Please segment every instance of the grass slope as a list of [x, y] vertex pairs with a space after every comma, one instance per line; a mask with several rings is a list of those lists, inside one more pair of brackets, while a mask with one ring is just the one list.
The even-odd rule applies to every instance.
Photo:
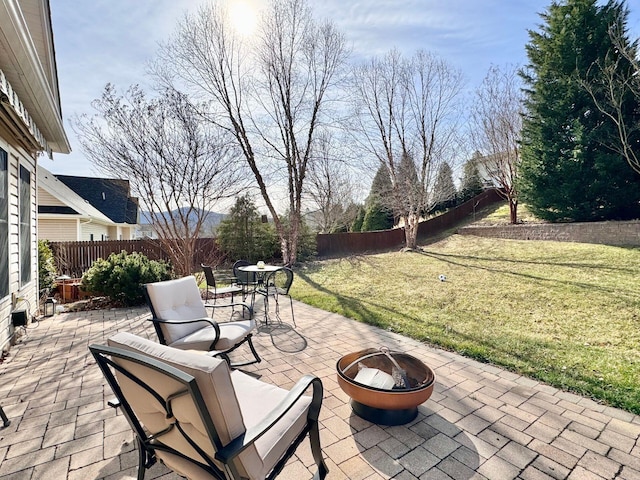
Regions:
[[[515, 241], [455, 235], [425, 248], [422, 252], [390, 253], [310, 263], [302, 267], [292, 289], [293, 296], [303, 302], [449, 349], [485, 362], [493, 363], [561, 388], [640, 414], [640, 293], [636, 284], [640, 267], [640, 249], [573, 243]], [[447, 276], [445, 283], [438, 280], [440, 273]]]

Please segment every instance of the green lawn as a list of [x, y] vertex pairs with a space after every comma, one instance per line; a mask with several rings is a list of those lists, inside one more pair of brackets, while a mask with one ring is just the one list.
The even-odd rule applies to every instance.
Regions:
[[[309, 263], [298, 269], [291, 295], [303, 302], [422, 340], [486, 362], [493, 363], [561, 388], [640, 414], [640, 292], [637, 287], [640, 270], [640, 249], [570, 243], [503, 240], [454, 235], [442, 241], [426, 246], [422, 252], [390, 253]], [[446, 282], [438, 281], [439, 274], [447, 275]]]

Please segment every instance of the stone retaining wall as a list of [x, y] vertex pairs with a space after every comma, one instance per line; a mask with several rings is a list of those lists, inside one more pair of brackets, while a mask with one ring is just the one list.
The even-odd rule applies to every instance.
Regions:
[[458, 229], [458, 234], [521, 240], [545, 240], [588, 243], [622, 246], [640, 246], [640, 221], [626, 221], [620, 222], [608, 221], [606, 222], [566, 223], [554, 224], [529, 224], [482, 226], [469, 226]]

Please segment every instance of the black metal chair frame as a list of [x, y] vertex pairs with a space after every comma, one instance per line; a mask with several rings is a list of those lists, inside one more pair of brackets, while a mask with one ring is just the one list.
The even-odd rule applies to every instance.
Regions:
[[[155, 451], [169, 452], [191, 462], [220, 480], [241, 479], [234, 459], [264, 434], [283, 417], [311, 385], [312, 389], [312, 399], [307, 418], [307, 425], [278, 462], [266, 478], [273, 479], [279, 474], [300, 443], [309, 434], [312, 453], [318, 469], [313, 479], [324, 479], [328, 471], [321, 452], [318, 420], [323, 394], [322, 381], [313, 375], [306, 375], [298, 381], [279, 405], [255, 427], [223, 446], [205, 404], [195, 378], [176, 368], [138, 353], [101, 345], [91, 345], [89, 348], [107, 381], [116, 396], [124, 415], [136, 436], [139, 456], [138, 480], [144, 479], [146, 469], [150, 468], [157, 461]], [[178, 395], [189, 395], [197, 408], [209, 438], [216, 450], [215, 458], [229, 468], [225, 474], [185, 432], [176, 419], [175, 426], [189, 443], [208, 463], [203, 464], [162, 443], [159, 439], [164, 432], [147, 432], [138, 419], [136, 414], [124, 395], [112, 369], [121, 373], [154, 396], [165, 409], [168, 418], [173, 418], [171, 402], [176, 395], [166, 400], [148, 384], [114, 361], [113, 357], [119, 358], [139, 364], [166, 375], [184, 385], [184, 389]]]
[[209, 294], [213, 294], [213, 305], [216, 305], [217, 298], [230, 295], [232, 305], [234, 302], [234, 297], [236, 293], [243, 293], [243, 287], [238, 285], [232, 285], [225, 287], [218, 288], [216, 282], [215, 276], [212, 267], [204, 264], [201, 264], [205, 277], [207, 292], [207, 301], [209, 298]]
[[[266, 278], [262, 287], [263, 288], [258, 288], [256, 292], [264, 296], [265, 308], [265, 320], [269, 309], [269, 296], [274, 297], [276, 307], [275, 308], [275, 315], [278, 322], [282, 323], [279, 311], [279, 302], [278, 297], [281, 295], [288, 296], [290, 303], [293, 324], [295, 328], [296, 326], [294, 314], [293, 302], [289, 292], [294, 279], [294, 274], [292, 269], [288, 267], [282, 267], [281, 269], [269, 273]], [[276, 285], [275, 279], [284, 272], [287, 278], [285, 284], [281, 286]]]
[[[213, 356], [223, 358], [233, 369], [262, 362], [253, 344], [252, 338], [253, 334], [249, 333], [243, 340], [226, 350], [220, 351]], [[218, 350], [215, 346], [220, 337], [220, 327], [219, 323], [211, 318], [207, 318], [184, 320], [166, 320], [158, 318], [145, 286], [143, 290], [144, 296], [152, 316], [150, 320], [153, 324], [160, 343], [164, 345], [168, 345], [165, 335], [162, 331], [161, 324], [174, 324], [205, 323], [211, 326], [215, 332], [215, 337], [207, 350], [212, 351]], [[247, 343], [254, 358], [255, 359], [242, 363], [232, 363], [228, 354], [240, 347], [243, 343]], [[253, 309], [245, 303], [237, 303], [214, 305], [204, 305], [209, 308], [231, 307], [240, 306], [249, 313], [249, 319], [253, 314]]]
[[259, 282], [258, 282], [254, 273], [241, 271], [238, 267], [252, 265], [248, 260], [237, 260], [233, 265], [232, 270], [237, 284], [242, 287], [242, 298], [244, 302], [248, 296], [251, 295], [251, 305], [253, 305], [255, 300], [255, 292]]

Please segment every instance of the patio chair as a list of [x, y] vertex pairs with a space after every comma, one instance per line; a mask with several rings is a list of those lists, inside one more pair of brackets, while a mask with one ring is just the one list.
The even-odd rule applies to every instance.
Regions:
[[[252, 332], [255, 328], [255, 322], [252, 317], [252, 308], [244, 303], [223, 304], [210, 306], [214, 309], [210, 319], [194, 276], [187, 276], [179, 279], [145, 284], [145, 296], [152, 315], [152, 321], [161, 344], [185, 350], [198, 350], [211, 351], [211, 355], [223, 357], [233, 368], [261, 362], [252, 342]], [[217, 322], [212, 319], [216, 309], [236, 306], [242, 308], [242, 312], [249, 319], [224, 322]], [[254, 359], [247, 362], [231, 364], [228, 354], [243, 344], [247, 342]]]
[[254, 273], [250, 272], [246, 272], [239, 270], [239, 267], [248, 266], [252, 264], [246, 260], [237, 260], [233, 265], [232, 269], [237, 285], [241, 286], [243, 290], [242, 295], [243, 301], [245, 301], [247, 296], [251, 294], [251, 305], [253, 305], [255, 298], [255, 290], [259, 283]]
[[207, 265], [201, 264], [201, 267], [205, 275], [205, 279], [207, 287], [207, 300], [209, 299], [209, 295], [212, 295], [213, 305], [215, 305], [218, 298], [224, 297], [230, 295], [231, 303], [233, 303], [235, 294], [243, 292], [243, 288], [236, 284], [223, 287], [217, 287], [216, 280], [212, 267]]
[[269, 297], [273, 298], [275, 302], [275, 314], [278, 321], [282, 324], [279, 308], [279, 296], [286, 296], [289, 298], [293, 323], [296, 328], [292, 299], [289, 292], [294, 279], [294, 272], [288, 267], [284, 267], [280, 269], [272, 272], [266, 277], [263, 285], [256, 290], [256, 293], [263, 295], [265, 304], [265, 318], [269, 310]]
[[[224, 361], [201, 354], [174, 349], [125, 332], [121, 332], [108, 339], [108, 345], [90, 345], [90, 351], [120, 403], [120, 408], [136, 436], [139, 463], [137, 479], [143, 480], [146, 470], [158, 460], [176, 473], [189, 479], [273, 479], [279, 474], [300, 443], [309, 435], [312, 455], [317, 466], [316, 479], [323, 479], [328, 471], [321, 452], [318, 422], [323, 392], [321, 380], [313, 375], [305, 375], [289, 391], [263, 382], [237, 370], [231, 371]], [[312, 395], [304, 395], [310, 386]]]

